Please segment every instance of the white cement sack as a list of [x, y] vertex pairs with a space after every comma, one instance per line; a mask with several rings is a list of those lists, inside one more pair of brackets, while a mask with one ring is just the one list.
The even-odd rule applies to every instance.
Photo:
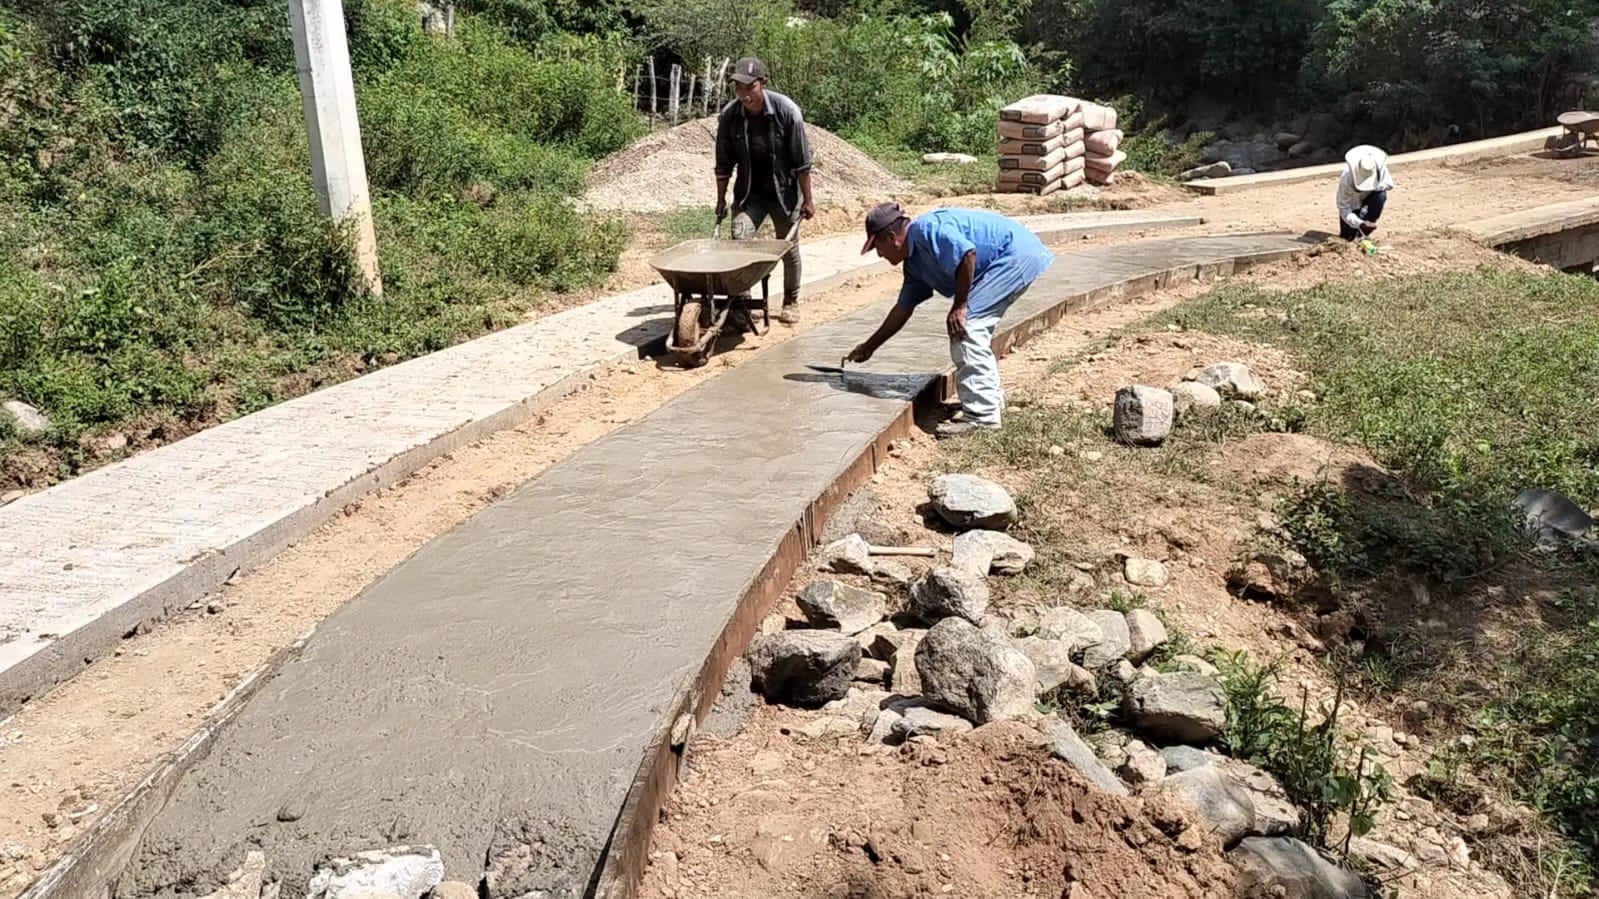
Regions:
[[1081, 102], [1076, 99], [1059, 95], [1040, 94], [1027, 97], [1003, 108], [1000, 113], [1001, 120], [1034, 124], [1046, 124], [1067, 118], [1079, 108]]
[[1089, 132], [1105, 131], [1114, 130], [1117, 126], [1117, 113], [1113, 108], [1099, 104], [1084, 101], [1079, 108], [1084, 118], [1083, 125]]
[[1066, 148], [1063, 146], [1045, 155], [1003, 155], [999, 157], [998, 162], [1000, 170], [1013, 170], [1020, 169], [1042, 171], [1047, 171], [1061, 164], [1066, 158]]
[[1088, 153], [1095, 156], [1108, 157], [1117, 152], [1124, 135], [1122, 131], [1113, 129], [1105, 131], [1098, 131], [1087, 135], [1084, 140]]

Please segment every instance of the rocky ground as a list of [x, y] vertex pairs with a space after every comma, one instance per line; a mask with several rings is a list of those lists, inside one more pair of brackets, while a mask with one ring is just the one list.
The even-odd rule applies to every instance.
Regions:
[[[1526, 813], [1488, 796], [1467, 816], [1416, 795], [1409, 786], [1449, 739], [1424, 707], [1340, 693], [1334, 664], [1360, 636], [1357, 615], [1307, 603], [1297, 591], [1315, 576], [1277, 537], [1279, 500], [1298, 485], [1320, 478], [1382, 478], [1383, 472], [1359, 452], [1263, 424], [1316, 400], [1286, 357], [1258, 346], [1198, 332], [1135, 328], [1096, 343], [1052, 333], [1005, 362], [1014, 411], [1005, 436], [963, 448], [919, 436], [895, 444], [893, 461], [837, 515], [833, 537], [766, 624], [731, 686], [759, 695], [743, 727], [710, 728], [691, 745], [688, 770], [662, 820], [645, 896], [1269, 896], [1511, 897], [1513, 891], [1473, 848], [1526, 825]], [[1261, 696], [1327, 730], [1344, 767], [1364, 783], [1370, 807], [1305, 804], [1303, 771], [1290, 794], [1270, 753], [1245, 752], [1243, 734]], [[1331, 258], [1267, 276], [1290, 283], [1347, 261]], [[1437, 246], [1421, 243], [1409, 265], [1427, 271]], [[1260, 674], [1253, 692], [1240, 678]]]

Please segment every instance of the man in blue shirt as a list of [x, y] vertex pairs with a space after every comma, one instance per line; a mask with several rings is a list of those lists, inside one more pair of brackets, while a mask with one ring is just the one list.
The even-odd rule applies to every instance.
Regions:
[[954, 298], [946, 322], [964, 421], [943, 423], [936, 429], [939, 437], [957, 436], [979, 428], [999, 428], [1005, 397], [992, 340], [1005, 312], [1055, 260], [1037, 236], [1016, 221], [992, 212], [954, 208], [937, 210], [912, 220], [898, 203], [877, 204], [867, 215], [865, 253], [873, 250], [892, 265], [903, 265], [904, 279], [898, 300], [877, 331], [847, 355], [845, 361], [865, 362], [906, 324], [916, 307], [936, 293]]

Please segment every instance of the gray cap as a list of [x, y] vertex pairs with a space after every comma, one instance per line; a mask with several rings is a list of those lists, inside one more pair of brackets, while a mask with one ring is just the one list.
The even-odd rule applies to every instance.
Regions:
[[865, 220], [866, 241], [862, 250], [862, 255], [873, 250], [877, 237], [900, 221], [910, 217], [899, 203], [890, 201], [877, 204], [868, 213]]
[[759, 81], [765, 81], [769, 79], [767, 68], [763, 61], [754, 57], [745, 57], [739, 59], [733, 66], [730, 78], [736, 82], [743, 84], [749, 84]]

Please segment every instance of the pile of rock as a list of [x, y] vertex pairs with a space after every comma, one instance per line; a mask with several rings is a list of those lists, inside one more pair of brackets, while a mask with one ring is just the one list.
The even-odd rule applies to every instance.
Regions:
[[998, 192], [1033, 193], [1042, 196], [1081, 185], [1085, 177], [1084, 115], [1081, 101], [1066, 96], [1041, 94], [1027, 97], [1003, 108], [1000, 113], [997, 148], [999, 159]]
[[1135, 446], [1154, 446], [1163, 443], [1178, 420], [1192, 412], [1219, 408], [1228, 400], [1252, 410], [1254, 401], [1265, 393], [1265, 386], [1244, 363], [1221, 362], [1188, 373], [1183, 380], [1167, 389], [1143, 385], [1130, 385], [1119, 389], [1114, 399], [1113, 430], [1118, 441]]

